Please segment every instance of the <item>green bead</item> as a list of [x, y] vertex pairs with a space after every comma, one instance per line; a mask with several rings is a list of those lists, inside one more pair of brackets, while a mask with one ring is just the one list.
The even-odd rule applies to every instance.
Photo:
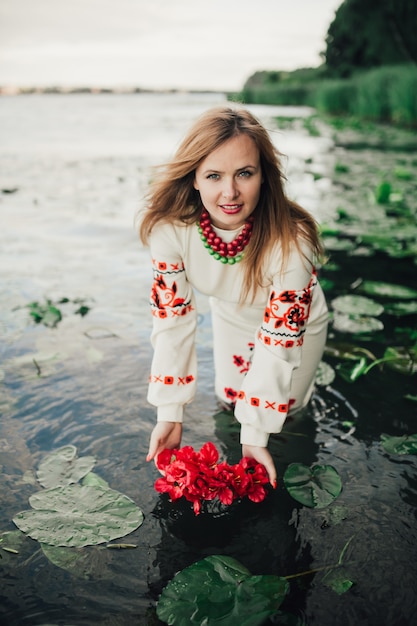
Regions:
[[211, 248], [209, 248], [209, 254], [214, 255], [215, 255], [215, 251]]
[[221, 256], [220, 260], [223, 264], [227, 264], [228, 262], [228, 258], [223, 256]]
[[235, 258], [235, 262], [237, 263], [241, 261], [243, 257], [243, 255], [237, 255], [237, 256], [233, 258]]
[[214, 257], [217, 261], [218, 260], [222, 257], [221, 256], [218, 252], [214, 252], [213, 250]]
[[232, 265], [236, 263], [236, 258], [234, 257], [228, 257], [227, 262]]
[[206, 241], [204, 242], [202, 243], [204, 243], [204, 247], [206, 247], [206, 248], [211, 250], [211, 248], [210, 244]]

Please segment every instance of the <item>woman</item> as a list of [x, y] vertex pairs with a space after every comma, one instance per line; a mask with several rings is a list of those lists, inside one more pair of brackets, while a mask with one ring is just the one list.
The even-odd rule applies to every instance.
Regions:
[[235, 418], [241, 423], [242, 454], [265, 464], [272, 485], [276, 486], [276, 469], [267, 447], [269, 434], [280, 432], [288, 414], [306, 405], [312, 393], [316, 371], [325, 345], [328, 315], [324, 295], [317, 281], [314, 264], [322, 251], [315, 221], [305, 210], [287, 198], [284, 191], [279, 155], [266, 130], [252, 114], [245, 109], [224, 107], [209, 110], [194, 124], [171, 160], [152, 183], [146, 209], [141, 219], [140, 236], [143, 243], [150, 245], [154, 277], [151, 299], [153, 322], [152, 343], [154, 352], [147, 400], [157, 407], [157, 423], [152, 432], [147, 460], [152, 460], [165, 448], [178, 448], [181, 442], [183, 407], [194, 398], [197, 372], [195, 337], [197, 318], [194, 289], [209, 296], [212, 315], [216, 393], [222, 403], [234, 407]]

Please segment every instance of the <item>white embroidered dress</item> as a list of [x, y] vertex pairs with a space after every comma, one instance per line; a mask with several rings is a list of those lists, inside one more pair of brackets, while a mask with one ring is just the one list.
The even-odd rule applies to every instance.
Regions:
[[[269, 270], [265, 274], [265, 286], [259, 290], [253, 303], [241, 306], [239, 300], [242, 283], [242, 263], [228, 264], [215, 259], [203, 245], [196, 225], [159, 224], [153, 229], [150, 242], [154, 279], [151, 297], [153, 328], [151, 339], [154, 351], [149, 382], [148, 401], [157, 407], [157, 421], [182, 422], [183, 406], [194, 399], [197, 379], [197, 364], [195, 344], [197, 313], [194, 289], [210, 297], [212, 316], [216, 395], [224, 402], [235, 404], [235, 417], [241, 424], [241, 443], [266, 447], [269, 434], [280, 432], [288, 413], [305, 405], [311, 397], [317, 367], [322, 355], [326, 339], [328, 312], [324, 296], [315, 274], [312, 259], [309, 263], [294, 247], [285, 269], [281, 272], [280, 246], [276, 247], [269, 263]], [[231, 242], [240, 232], [214, 229], [224, 241]], [[303, 250], [309, 259], [311, 255], [306, 246]]]

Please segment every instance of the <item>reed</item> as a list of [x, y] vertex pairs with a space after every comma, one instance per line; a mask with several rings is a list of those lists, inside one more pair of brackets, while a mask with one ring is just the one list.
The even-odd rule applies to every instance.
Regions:
[[265, 79], [254, 84], [249, 79], [241, 92], [230, 97], [245, 103], [264, 104], [313, 106], [321, 113], [332, 115], [349, 115], [376, 122], [385, 122], [402, 126], [417, 127], [417, 67], [413, 64], [406, 65], [385, 66], [367, 71], [361, 71], [347, 79], [331, 79], [316, 75], [313, 80], [300, 80], [296, 82], [291, 74], [286, 79], [273, 83]]

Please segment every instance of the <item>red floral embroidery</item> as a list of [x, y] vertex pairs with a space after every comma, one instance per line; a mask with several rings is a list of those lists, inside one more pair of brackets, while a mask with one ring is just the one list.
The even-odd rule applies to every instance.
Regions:
[[186, 301], [178, 292], [178, 285], [175, 279], [176, 276], [180, 276], [184, 271], [184, 265], [179, 263], [170, 264], [169, 268], [166, 262], [159, 262], [153, 259], [154, 276], [154, 280], [151, 291], [150, 303], [153, 308], [152, 312], [155, 317], [164, 318], [184, 315], [193, 310], [191, 303]]
[[225, 388], [224, 390], [226, 397], [234, 403], [236, 400], [237, 393], [234, 389], [230, 388]]
[[273, 290], [270, 295], [269, 301], [264, 313], [264, 324], [258, 334], [258, 338], [266, 345], [282, 346], [288, 348], [298, 345], [302, 345], [302, 335], [304, 334], [309, 315], [312, 298], [312, 291], [316, 283], [316, 275], [314, 271], [312, 277], [308, 286], [301, 290], [286, 290], [278, 294]]

